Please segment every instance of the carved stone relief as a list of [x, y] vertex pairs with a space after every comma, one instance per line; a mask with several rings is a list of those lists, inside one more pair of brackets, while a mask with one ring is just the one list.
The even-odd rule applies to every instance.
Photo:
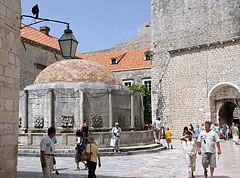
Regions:
[[61, 118], [61, 127], [66, 128], [73, 128], [74, 124], [74, 116], [72, 115], [66, 116], [68, 115], [62, 115]]
[[103, 120], [101, 116], [93, 115], [91, 117], [92, 122], [92, 126], [95, 127], [102, 127], [103, 125]]
[[126, 126], [126, 116], [124, 115], [119, 114], [118, 117], [118, 122], [120, 127]]
[[34, 118], [34, 127], [37, 128], [43, 128], [44, 124], [44, 118], [42, 116], [38, 116]]

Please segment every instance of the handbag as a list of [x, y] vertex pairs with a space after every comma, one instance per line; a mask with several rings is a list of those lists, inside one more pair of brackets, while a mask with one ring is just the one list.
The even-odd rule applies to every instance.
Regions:
[[83, 161], [90, 161], [91, 158], [91, 153], [92, 155], [91, 150], [91, 143], [90, 145], [90, 154], [88, 153], [87, 152], [87, 148], [85, 149], [84, 150], [82, 154], [81, 159]]
[[115, 144], [115, 139], [113, 138], [111, 138], [110, 145], [111, 146], [113, 147], [115, 145], [114, 142]]

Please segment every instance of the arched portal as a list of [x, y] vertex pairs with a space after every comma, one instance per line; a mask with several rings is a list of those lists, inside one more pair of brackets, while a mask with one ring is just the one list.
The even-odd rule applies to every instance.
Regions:
[[210, 107], [210, 113], [211, 121], [214, 123], [219, 123], [220, 125], [224, 123], [225, 122], [231, 125], [231, 121], [232, 123], [234, 118], [233, 115], [234, 109], [239, 107], [240, 105], [240, 91], [239, 87], [233, 84], [225, 82], [226, 83], [221, 83], [214, 86], [210, 91], [208, 97], [209, 95]]
[[230, 126], [232, 123], [234, 118], [233, 114], [235, 109], [237, 105], [232, 102], [226, 102], [219, 110], [218, 116], [219, 120], [219, 124], [222, 125], [225, 123]]

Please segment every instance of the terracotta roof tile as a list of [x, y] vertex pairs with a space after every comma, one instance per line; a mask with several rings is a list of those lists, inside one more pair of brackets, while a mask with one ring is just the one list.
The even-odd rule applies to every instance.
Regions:
[[[31, 40], [37, 42], [55, 49], [60, 50], [59, 44], [58, 42], [58, 38], [48, 35], [45, 34], [38, 30], [31, 27], [24, 25], [26, 24], [21, 24], [21, 27], [25, 27], [21, 29], [21, 36], [23, 37]], [[77, 51], [75, 55], [78, 57], [83, 58], [85, 57]]]
[[[144, 51], [149, 50], [149, 48], [143, 48], [145, 49], [140, 49], [132, 50], [121, 52], [117, 52], [108, 54], [104, 54], [100, 55], [86, 57], [86, 59], [92, 60], [96, 62], [100, 63], [106, 67], [110, 70], [118, 70], [129, 69], [142, 68], [151, 67], [151, 61], [149, 60], [145, 60], [145, 56]], [[121, 59], [117, 61], [117, 64], [113, 65], [111, 63], [111, 59], [114, 59], [112, 58]]]

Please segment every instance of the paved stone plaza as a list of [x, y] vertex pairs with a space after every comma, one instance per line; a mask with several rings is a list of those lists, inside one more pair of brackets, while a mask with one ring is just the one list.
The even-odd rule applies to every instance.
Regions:
[[[141, 178], [145, 177], [158, 178], [186, 178], [187, 176], [186, 162], [185, 162], [183, 150], [179, 140], [173, 140], [174, 145], [174, 149], [162, 151], [158, 153], [143, 154], [139, 155], [125, 156], [101, 157], [102, 167], [97, 169], [96, 172], [97, 176], [101, 178], [117, 178], [122, 177]], [[215, 178], [239, 178], [240, 172], [239, 168], [240, 166], [240, 146], [236, 146], [232, 144], [232, 140], [226, 141], [222, 140], [221, 146], [222, 148], [222, 154], [217, 161], [218, 163], [218, 167], [215, 173]], [[18, 157], [18, 178], [38, 178], [42, 177], [40, 162], [38, 157]], [[75, 165], [73, 157], [57, 157], [57, 167], [61, 175], [57, 176], [53, 173], [53, 177], [69, 178], [86, 177], [87, 173], [87, 170], [81, 170], [77, 172], [73, 171]], [[195, 173], [196, 177], [197, 178], [203, 177], [203, 170], [201, 166], [201, 158], [202, 157], [198, 156], [197, 161], [197, 169]], [[165, 140], [161, 140], [162, 143], [166, 145]], [[83, 164], [80, 164], [80, 168], [83, 168]]]

